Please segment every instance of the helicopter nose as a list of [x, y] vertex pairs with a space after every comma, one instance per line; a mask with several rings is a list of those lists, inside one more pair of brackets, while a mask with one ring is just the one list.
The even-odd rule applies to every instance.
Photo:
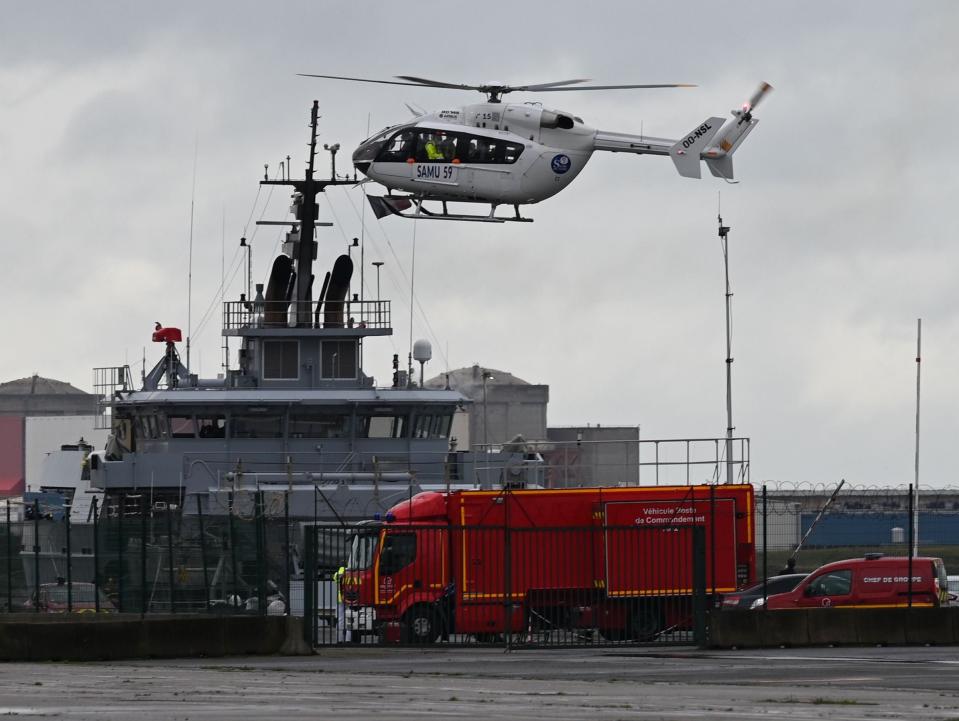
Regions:
[[371, 164], [370, 162], [355, 162], [354, 165], [357, 170], [365, 175], [367, 174], [367, 171]]

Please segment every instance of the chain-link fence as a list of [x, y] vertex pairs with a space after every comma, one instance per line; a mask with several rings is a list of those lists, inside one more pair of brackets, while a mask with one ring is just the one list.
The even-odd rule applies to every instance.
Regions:
[[[763, 486], [756, 491], [757, 519], [756, 544], [759, 577], [766, 570], [768, 575], [793, 568], [798, 572], [809, 572], [826, 563], [876, 553], [906, 557], [913, 548], [922, 555], [943, 558], [947, 569], [959, 569], [959, 489], [922, 489], [917, 497], [911, 487], [885, 488], [837, 485], [793, 486], [782, 484]], [[794, 559], [794, 566], [787, 565], [790, 558]]]

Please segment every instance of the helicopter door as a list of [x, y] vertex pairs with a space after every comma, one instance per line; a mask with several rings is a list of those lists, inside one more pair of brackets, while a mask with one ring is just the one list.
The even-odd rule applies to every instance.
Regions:
[[508, 161], [504, 157], [506, 144], [500, 139], [471, 135], [461, 138], [460, 142], [465, 146], [462, 154], [469, 169], [464, 175], [464, 186], [468, 188], [473, 196], [497, 201], [508, 187], [511, 179], [510, 169], [507, 163], [515, 162], [515, 157]]
[[411, 170], [414, 164], [416, 149], [416, 131], [412, 129], [406, 129], [399, 132], [387, 141], [375, 160], [376, 170], [379, 174], [408, 179], [411, 177]]

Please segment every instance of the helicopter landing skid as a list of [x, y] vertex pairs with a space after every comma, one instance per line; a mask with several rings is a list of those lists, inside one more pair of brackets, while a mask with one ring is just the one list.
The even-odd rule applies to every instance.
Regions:
[[497, 205], [491, 204], [489, 215], [460, 214], [448, 212], [446, 201], [434, 201], [442, 203], [442, 212], [431, 211], [424, 206], [425, 199], [408, 196], [387, 195], [389, 196], [367, 196], [374, 214], [378, 218], [394, 215], [409, 219], [448, 220], [475, 222], [503, 223], [508, 222], [533, 222], [533, 218], [520, 217], [518, 205], [514, 205], [515, 216], [511, 217], [495, 216]]

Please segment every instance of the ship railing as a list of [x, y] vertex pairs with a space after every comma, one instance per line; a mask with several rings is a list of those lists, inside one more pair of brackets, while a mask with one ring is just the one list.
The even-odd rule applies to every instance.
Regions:
[[223, 330], [242, 330], [254, 328], [284, 328], [303, 327], [319, 329], [367, 328], [374, 329], [390, 328], [391, 321], [390, 300], [344, 300], [323, 302], [317, 313], [317, 303], [306, 301], [228, 301], [223, 304]]
[[588, 440], [576, 436], [586, 434], [574, 429], [558, 429], [572, 436], [572, 440], [525, 441], [519, 449], [515, 443], [475, 445], [477, 476], [497, 475], [502, 465], [502, 451], [517, 450], [543, 459], [543, 485], [550, 488], [568, 488], [588, 486], [683, 485], [707, 483], [750, 483], [750, 439], [745, 437], [731, 438], [638, 439]]
[[95, 429], [110, 429], [112, 425], [112, 404], [119, 394], [134, 390], [132, 375], [128, 365], [114, 367], [98, 367], [93, 369], [94, 375], [93, 386], [96, 397], [97, 411], [95, 422]]

